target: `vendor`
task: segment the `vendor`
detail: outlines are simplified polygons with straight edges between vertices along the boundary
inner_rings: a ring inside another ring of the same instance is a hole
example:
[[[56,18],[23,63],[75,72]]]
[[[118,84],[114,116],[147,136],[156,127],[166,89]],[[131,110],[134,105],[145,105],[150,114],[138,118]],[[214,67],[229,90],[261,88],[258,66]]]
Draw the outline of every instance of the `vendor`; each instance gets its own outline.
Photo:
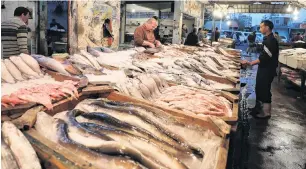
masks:
[[[266,119],[271,117],[271,96],[272,98],[271,89],[271,84],[273,80],[276,75],[276,69],[278,65],[279,47],[278,43],[272,32],[274,26],[272,22],[268,20],[263,20],[260,25],[260,31],[264,36],[263,43],[262,41],[263,48],[258,59],[247,63],[250,65],[254,65],[258,64],[258,68],[256,80],[256,86],[255,90],[256,94],[256,106],[252,114],[256,118],[261,118]]]
[[[147,22],[140,26],[136,28],[135,32],[134,33],[134,37],[135,45],[138,46],[142,46],[146,47],[153,48],[161,46],[161,43],[157,40],[155,39],[154,32],[153,32],[155,28],[156,28],[158,24],[157,25],[157,20],[153,18],[150,18]]]

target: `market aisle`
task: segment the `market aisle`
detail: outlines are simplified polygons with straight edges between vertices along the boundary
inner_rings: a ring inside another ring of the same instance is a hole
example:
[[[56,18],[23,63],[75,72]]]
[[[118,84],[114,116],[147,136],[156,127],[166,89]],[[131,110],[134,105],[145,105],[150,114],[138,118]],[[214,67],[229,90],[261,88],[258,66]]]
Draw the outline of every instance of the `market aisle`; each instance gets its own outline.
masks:
[[[306,102],[302,100],[297,100],[295,96],[299,94],[291,89],[286,89],[283,83],[279,84],[275,80],[272,88],[273,98],[272,118],[268,121],[256,120],[251,118],[249,121],[250,125],[249,146],[249,158],[248,169],[306,169],[306,138],[305,140],[306,132]]]

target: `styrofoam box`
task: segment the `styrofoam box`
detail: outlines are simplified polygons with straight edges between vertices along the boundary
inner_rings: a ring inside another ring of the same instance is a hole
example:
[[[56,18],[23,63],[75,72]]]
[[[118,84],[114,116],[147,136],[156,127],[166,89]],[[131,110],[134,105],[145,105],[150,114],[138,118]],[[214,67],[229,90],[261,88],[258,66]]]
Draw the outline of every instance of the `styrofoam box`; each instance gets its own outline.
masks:
[[[288,66],[295,69],[299,68],[303,68],[306,69],[306,57],[290,56],[288,57],[287,58],[287,66]]]
[[[285,54],[280,54],[279,57],[279,62],[283,64],[287,64],[287,58],[288,56],[292,56],[293,55]]]

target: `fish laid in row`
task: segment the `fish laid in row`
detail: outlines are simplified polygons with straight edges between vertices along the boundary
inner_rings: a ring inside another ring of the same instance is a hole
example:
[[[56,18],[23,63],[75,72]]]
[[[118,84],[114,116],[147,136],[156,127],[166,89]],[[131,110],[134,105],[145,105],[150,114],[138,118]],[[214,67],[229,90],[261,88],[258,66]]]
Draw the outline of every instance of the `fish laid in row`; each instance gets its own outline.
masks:
[[[83,100],[74,110],[58,113],[53,118],[43,112],[38,112],[35,129],[50,140],[63,146],[72,152],[78,152],[80,157],[96,166],[103,168],[148,168],[181,169],[194,168],[194,166],[200,166],[205,153],[198,147],[189,141],[188,137],[177,134],[174,128],[168,128],[169,124],[174,125],[183,126],[183,123],[177,121],[160,110],[147,106],[99,99],[97,100]],[[103,160],[105,164],[100,164]]]

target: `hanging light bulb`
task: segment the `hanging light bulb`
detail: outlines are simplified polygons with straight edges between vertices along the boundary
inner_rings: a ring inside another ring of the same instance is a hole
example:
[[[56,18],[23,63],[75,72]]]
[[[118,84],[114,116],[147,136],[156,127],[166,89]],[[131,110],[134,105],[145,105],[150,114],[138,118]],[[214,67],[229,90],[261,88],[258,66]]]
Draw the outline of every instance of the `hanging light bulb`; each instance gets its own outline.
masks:
[[[293,13],[294,15],[298,15],[299,13],[298,9],[296,8],[298,7],[296,7]]]
[[[287,12],[291,12],[292,10],[292,8],[290,4],[289,5],[287,9]]]
[[[228,15],[227,14],[226,19],[230,19],[230,16]]]
[[[231,21],[227,21],[226,23],[229,27],[231,25]]]

